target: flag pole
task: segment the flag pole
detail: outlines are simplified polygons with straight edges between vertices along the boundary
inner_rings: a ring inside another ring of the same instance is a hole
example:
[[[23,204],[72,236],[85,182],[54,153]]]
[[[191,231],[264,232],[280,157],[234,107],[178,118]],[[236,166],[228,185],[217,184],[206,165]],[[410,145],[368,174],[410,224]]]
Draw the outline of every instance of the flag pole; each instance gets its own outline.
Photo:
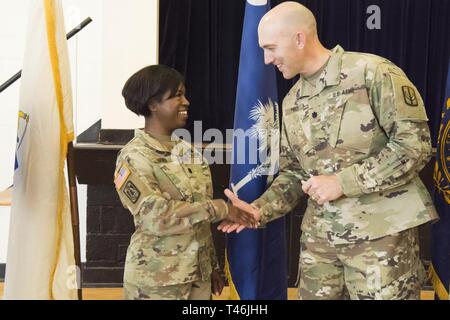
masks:
[[[82,272],[81,263],[80,240],[79,221],[78,200],[76,180],[75,173],[75,155],[72,141],[68,145],[67,160],[67,164],[69,187],[70,205],[72,225],[72,229],[74,246],[74,253],[75,263],[77,267],[76,273],[77,281],[77,288],[78,300],[82,300]]]

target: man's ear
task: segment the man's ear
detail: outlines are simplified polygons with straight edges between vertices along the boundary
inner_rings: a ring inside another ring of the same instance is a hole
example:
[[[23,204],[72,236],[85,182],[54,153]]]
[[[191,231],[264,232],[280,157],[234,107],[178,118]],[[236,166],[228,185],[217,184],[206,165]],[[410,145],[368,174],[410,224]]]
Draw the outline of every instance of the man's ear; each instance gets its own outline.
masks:
[[[295,36],[295,38],[296,44],[299,49],[304,49],[306,41],[306,36],[304,32],[297,32]]]

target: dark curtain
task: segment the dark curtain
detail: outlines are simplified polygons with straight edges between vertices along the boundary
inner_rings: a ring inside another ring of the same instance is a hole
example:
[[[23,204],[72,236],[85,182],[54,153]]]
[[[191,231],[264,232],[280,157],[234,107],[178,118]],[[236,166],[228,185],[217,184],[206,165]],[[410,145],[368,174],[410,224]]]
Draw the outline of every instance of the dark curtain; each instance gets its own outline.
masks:
[[[322,42],[328,48],[332,48],[339,43],[345,50],[373,53],[387,58],[403,69],[421,93],[426,105],[434,146],[436,140],[444,94],[450,48],[450,0],[303,0],[299,2],[311,9],[317,20],[319,36]],[[193,120],[202,120],[203,129],[218,128],[223,132],[228,128],[232,128],[234,112],[242,27],[245,4],[245,0],[160,0],[160,39],[159,62],[176,68],[185,75],[188,98],[191,102],[190,117],[188,128],[193,131]],[[365,12],[370,5],[378,5],[381,10],[381,30],[369,30],[366,26],[367,18],[371,15]],[[278,89],[280,102],[294,82],[284,80],[278,72]],[[272,7],[284,1],[272,0]]]

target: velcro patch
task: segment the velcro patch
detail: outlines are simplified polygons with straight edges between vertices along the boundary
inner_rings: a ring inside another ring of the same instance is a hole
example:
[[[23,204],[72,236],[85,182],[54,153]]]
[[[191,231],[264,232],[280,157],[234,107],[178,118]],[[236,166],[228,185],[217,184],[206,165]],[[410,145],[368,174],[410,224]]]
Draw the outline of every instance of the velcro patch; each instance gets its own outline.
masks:
[[[403,95],[405,103],[410,106],[414,107],[418,106],[418,100],[417,98],[415,89],[409,86],[402,86]]]
[[[141,194],[141,192],[132,181],[127,181],[123,190],[123,192],[132,203],[135,204],[138,200]]]
[[[393,103],[396,109],[396,116],[397,120],[408,119],[427,121],[428,120],[422,98],[421,97],[417,89],[409,80],[406,76],[400,76],[393,73],[389,74],[391,80],[394,93],[394,99]]]
[[[114,180],[114,184],[115,184],[117,190],[119,190],[127,179],[131,173],[131,172],[125,164],[124,164],[118,171],[116,176]]]

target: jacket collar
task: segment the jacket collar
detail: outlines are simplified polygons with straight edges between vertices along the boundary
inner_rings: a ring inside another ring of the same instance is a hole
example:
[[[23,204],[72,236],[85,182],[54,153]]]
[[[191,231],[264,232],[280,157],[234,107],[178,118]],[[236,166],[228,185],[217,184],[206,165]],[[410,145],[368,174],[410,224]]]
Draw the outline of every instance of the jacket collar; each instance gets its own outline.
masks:
[[[136,129],[135,132],[135,137],[143,141],[151,148],[161,152],[171,152],[171,150],[164,146],[161,142],[145,132],[143,129]],[[176,138],[174,141],[178,142],[181,139]]]
[[[336,85],[340,83],[340,77],[342,62],[342,57],[344,50],[341,46],[337,45],[336,47],[331,50],[331,55],[327,65],[322,72],[319,77],[318,83],[315,88],[302,77],[299,79],[300,83],[298,97],[314,96],[318,94],[327,87],[330,86]]]
[[[174,148],[170,149],[168,148],[158,140],[153,137],[145,132],[144,130],[140,129],[135,129],[135,138],[142,140],[149,147],[161,153],[171,154],[176,157],[180,159],[187,157],[191,157],[194,152],[195,156],[201,158],[201,153],[199,153],[193,148],[191,144],[175,136],[174,138],[172,135],[172,141],[174,141]]]

